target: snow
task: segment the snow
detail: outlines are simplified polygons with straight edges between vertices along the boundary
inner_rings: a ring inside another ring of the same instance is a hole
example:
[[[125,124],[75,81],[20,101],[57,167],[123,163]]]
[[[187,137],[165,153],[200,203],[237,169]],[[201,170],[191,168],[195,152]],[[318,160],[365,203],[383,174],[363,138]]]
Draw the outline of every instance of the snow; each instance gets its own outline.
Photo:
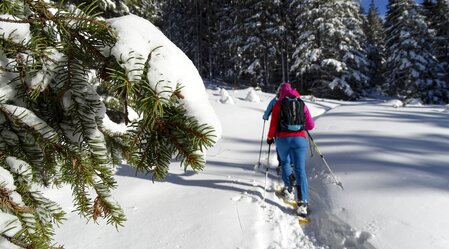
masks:
[[[163,97],[170,93],[166,92],[167,88],[174,90],[179,83],[181,87],[181,94],[185,97],[182,101],[190,115],[194,116],[201,124],[206,123],[214,127],[217,139],[221,138],[221,126],[212,108],[208,103],[208,96],[206,93],[203,81],[191,60],[158,29],[152,24],[143,18],[133,15],[126,16],[110,19],[109,18],[108,22],[118,34],[118,41],[111,50],[105,49],[104,53],[111,53],[117,58],[121,58],[122,65],[126,68],[130,79],[133,79],[139,71],[135,69],[142,69],[146,60],[150,58],[148,62],[149,69],[147,77],[152,88],[159,92]]]
[[[4,104],[3,106],[2,104],[2,110],[12,116],[14,116],[28,127],[32,128],[41,134],[43,138],[48,139],[54,139],[56,136],[56,132],[50,127],[46,124],[46,122],[37,117],[34,113],[25,108],[9,105]],[[5,131],[5,132],[8,130],[2,130],[2,132]]]
[[[254,88],[250,88],[246,97],[245,96],[245,100],[249,101],[250,102],[256,102],[256,103],[260,102],[260,99],[256,92]]]
[[[262,131],[266,134],[268,128],[262,120],[263,111],[275,94],[257,92],[261,102],[252,102],[245,99],[251,89],[239,89],[232,91],[235,102],[231,105],[220,102],[223,90],[213,85],[208,89],[209,100],[219,118],[223,128],[223,136],[213,149],[209,149],[206,168],[197,174],[189,170],[183,171],[177,162],[172,163],[170,173],[165,181],[152,183],[150,176],[137,173],[130,167],[123,165],[117,171],[118,188],[112,194],[122,206],[128,219],[118,231],[104,222],[86,224],[72,209],[69,186],[59,189],[48,189],[45,195],[58,201],[68,214],[68,220],[57,230],[55,239],[66,248],[156,248],[160,249],[183,248],[251,248],[287,249],[300,248],[308,249],[323,248],[406,248],[410,249],[433,248],[438,249],[449,248],[449,221],[447,211],[449,207],[448,161],[449,141],[449,115],[441,111],[446,106],[409,106],[394,108],[391,101],[367,100],[356,102],[335,101],[302,95],[315,119],[316,127],[311,133],[321,152],[339,180],[344,184],[344,191],[334,184],[317,152],[309,153],[308,162],[309,187],[311,192],[312,222],[306,225],[299,225],[291,210],[274,195],[273,189],[281,183],[274,169],[277,164],[275,153],[272,146],[268,165],[268,147],[264,142],[260,158],[261,166],[257,169]],[[269,168],[266,198],[263,203],[266,164]]]
[[[397,99],[393,99],[393,100],[386,101],[386,105],[391,106],[395,108],[398,108],[404,106],[404,103],[401,101]]]
[[[207,90],[192,63],[152,25],[137,16],[129,15],[108,21],[118,33],[118,43],[110,50],[102,51],[120,56],[132,79],[138,57],[146,61],[152,50],[148,79],[159,92],[166,87],[175,88],[178,83],[183,84],[182,93],[185,97],[183,101],[190,113],[202,121],[213,125],[221,138],[214,147],[208,150],[207,164],[204,170],[198,173],[180,168],[179,162],[173,161],[167,180],[153,183],[150,176],[139,173],[127,165],[121,165],[116,172],[118,188],[113,191],[113,196],[123,208],[127,218],[124,226],[117,229],[103,221],[88,223],[74,211],[70,186],[42,189],[47,198],[57,201],[67,214],[65,223],[56,229],[55,242],[68,249],[83,248],[156,248],[160,249],[187,248],[293,249],[358,248],[364,249],[379,248],[438,249],[449,248],[449,165],[449,106],[429,106],[411,102],[405,106],[398,100],[382,101],[373,99],[356,102],[335,101],[302,95],[316,121],[316,127],[311,134],[338,179],[343,183],[345,190],[341,190],[333,181],[316,151],[309,151],[307,164],[311,196],[312,222],[306,225],[299,225],[293,211],[276,197],[272,191],[282,183],[274,170],[277,164],[275,149],[264,144],[268,127],[262,119],[263,111],[275,94],[256,92],[252,89],[233,89],[230,95],[225,86],[209,84]],[[0,183],[10,188],[13,200],[18,200],[12,175],[0,166]],[[10,215],[0,211],[0,227],[8,229],[8,221],[20,229],[20,224]],[[29,113],[22,121],[38,130],[44,126],[41,120]],[[2,130],[0,136],[9,144],[18,143],[18,137],[12,132]],[[20,167],[21,161],[9,156],[6,162],[19,173],[27,170]],[[0,96],[14,96],[14,91],[3,83],[0,89]],[[13,34],[20,34],[16,39],[30,39],[25,26]],[[103,126],[118,133],[123,132],[127,127],[115,127],[104,121]],[[326,60],[326,65],[341,68],[345,65],[338,61]],[[73,101],[68,91],[64,99],[64,107],[69,108]],[[12,248],[4,239],[0,237],[0,248]],[[7,105],[2,105],[7,111],[26,111]],[[0,23],[4,34],[12,31]],[[52,136],[52,131],[44,131],[43,136]],[[1,64],[4,58],[0,55]]]
[[[318,59],[322,54],[322,50],[320,49],[313,49],[309,51],[308,51],[305,57],[308,58],[309,61],[314,62],[318,60]]]
[[[13,177],[10,172],[2,167],[0,167],[0,187],[5,188],[9,190],[9,200],[13,202],[18,204],[22,204],[22,200],[20,195],[16,191],[16,186],[14,185],[14,181]],[[0,233],[4,233],[8,236],[15,236],[13,235],[18,232],[22,229],[20,222],[14,215],[4,212],[0,212]],[[18,171],[22,170],[21,167],[16,167],[19,162],[13,157],[6,157],[7,164],[11,167]],[[0,248],[11,248],[9,243],[6,243],[0,239]]]
[[[64,58],[63,54],[62,54],[55,49],[50,49],[47,52],[51,60],[47,60],[42,66],[42,70],[39,70],[33,78],[27,83],[30,88],[33,89],[37,88],[41,91],[45,90],[52,79],[53,78],[55,69],[57,65],[55,62],[59,62],[63,60]]]
[[[346,67],[345,64],[337,60],[333,59],[324,59],[321,64],[323,67],[332,66],[334,68],[336,72],[341,72]]]
[[[447,177],[448,171],[449,129],[447,124],[448,118],[436,112],[435,107],[414,107],[395,109],[387,106],[366,104],[362,104],[342,106],[331,111],[321,119],[319,124],[326,123],[332,124],[331,128],[322,127],[319,131],[320,142],[329,159],[334,165],[338,175],[345,185],[346,190],[342,192],[335,188],[329,188],[334,214],[358,230],[368,232],[374,237],[369,241],[378,248],[447,248],[449,244],[449,226],[446,211],[449,206]],[[341,118],[350,113],[355,115]],[[338,141],[338,147],[331,145]]]
[[[16,90],[11,85],[7,85],[6,82],[9,82],[5,75],[1,75],[3,76],[0,76],[0,79],[2,83],[0,83],[0,100],[2,103],[5,99],[9,99],[15,96],[16,92]]]
[[[3,130],[0,132],[1,137],[5,140],[5,142],[11,145],[15,145],[18,144],[19,140],[18,136],[15,133],[5,129],[1,129]]]
[[[16,189],[15,185],[14,184],[14,180],[11,174],[7,170],[2,167],[0,167],[0,186],[7,188],[12,191]]]
[[[229,104],[233,105],[234,104],[234,100],[233,99],[230,95],[226,89],[222,88],[221,88],[219,92],[220,97],[219,102],[225,104]]]
[[[411,98],[413,99],[408,100],[406,106],[423,106],[423,104],[421,100],[415,98]]]
[[[16,157],[9,156],[5,160],[8,165],[13,173],[22,175],[26,175],[30,173],[31,173],[28,163],[27,163],[24,161],[16,158]]]
[[[19,231],[20,223],[16,217],[10,214],[2,212],[0,212],[0,233],[4,233],[8,236],[12,236]],[[0,241],[0,248],[9,248],[7,243],[3,244],[1,240]]]
[[[29,31],[30,25],[31,24],[25,23],[14,23],[4,22],[0,21],[0,36],[2,36],[6,38],[9,37],[15,42],[18,43],[24,42],[25,43],[30,41],[31,37],[30,30]],[[20,20],[20,18],[15,18],[17,17],[7,14],[2,14],[1,13],[0,18],[4,19],[15,20]]]

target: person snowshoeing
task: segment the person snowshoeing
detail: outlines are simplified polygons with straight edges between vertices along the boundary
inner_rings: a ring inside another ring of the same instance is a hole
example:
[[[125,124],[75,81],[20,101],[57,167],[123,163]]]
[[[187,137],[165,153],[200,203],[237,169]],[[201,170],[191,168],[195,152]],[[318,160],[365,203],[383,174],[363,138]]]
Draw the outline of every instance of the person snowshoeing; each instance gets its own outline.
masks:
[[[295,176],[296,174],[295,186],[297,194],[297,201],[298,205],[297,214],[304,217],[308,215],[308,185],[306,172],[305,168],[306,164],[307,140],[305,130],[312,130],[314,127],[314,122],[309,110],[304,102],[301,101],[299,92],[291,87],[290,83],[286,82],[280,86],[279,97],[273,107],[271,120],[267,140],[267,144],[272,144],[276,137],[276,145],[281,163],[282,171],[282,177],[284,185],[282,193],[285,198],[294,199],[293,187],[290,182],[291,168],[291,161],[293,161]],[[299,107],[298,109],[298,103],[301,103]],[[299,119],[301,121],[298,126]]]

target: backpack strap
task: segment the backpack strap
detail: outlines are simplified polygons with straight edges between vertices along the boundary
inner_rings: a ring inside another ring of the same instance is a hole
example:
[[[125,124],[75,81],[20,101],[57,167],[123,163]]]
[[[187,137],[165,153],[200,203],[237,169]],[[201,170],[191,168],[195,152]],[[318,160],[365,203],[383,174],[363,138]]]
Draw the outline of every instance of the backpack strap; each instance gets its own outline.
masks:
[[[301,107],[300,112],[300,116],[301,124],[304,124],[304,130],[305,128],[305,114],[304,110],[305,104],[303,100],[299,98],[298,97],[300,104]]]

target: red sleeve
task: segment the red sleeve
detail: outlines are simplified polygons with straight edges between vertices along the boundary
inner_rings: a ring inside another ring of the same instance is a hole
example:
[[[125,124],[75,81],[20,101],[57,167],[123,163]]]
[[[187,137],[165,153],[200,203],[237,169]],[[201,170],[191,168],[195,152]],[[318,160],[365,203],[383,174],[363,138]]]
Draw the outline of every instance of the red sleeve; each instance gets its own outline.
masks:
[[[279,102],[276,102],[273,108],[271,118],[269,130],[268,134],[268,138],[272,138],[275,136],[277,128],[279,122],[279,118],[280,108]]]

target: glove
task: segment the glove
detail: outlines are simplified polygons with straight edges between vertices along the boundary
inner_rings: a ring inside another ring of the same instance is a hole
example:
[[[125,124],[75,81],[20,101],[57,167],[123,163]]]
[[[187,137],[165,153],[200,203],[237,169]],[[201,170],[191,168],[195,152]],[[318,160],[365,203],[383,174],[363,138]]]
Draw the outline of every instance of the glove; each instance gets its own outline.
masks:
[[[274,141],[274,139],[272,138],[267,138],[267,144],[271,145]]]
[[[263,120],[268,120],[270,118],[267,116],[263,115]]]

